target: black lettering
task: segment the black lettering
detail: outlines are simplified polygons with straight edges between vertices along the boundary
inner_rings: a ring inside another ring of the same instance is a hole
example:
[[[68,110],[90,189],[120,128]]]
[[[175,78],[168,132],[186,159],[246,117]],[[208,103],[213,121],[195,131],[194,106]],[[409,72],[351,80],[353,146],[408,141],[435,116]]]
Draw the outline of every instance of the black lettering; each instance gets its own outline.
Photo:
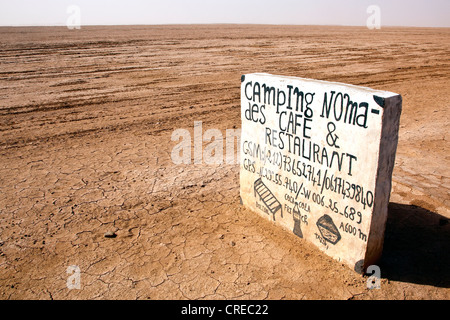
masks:
[[[305,95],[306,109],[304,113],[306,117],[311,118],[313,117],[313,110],[309,107],[312,103],[313,102],[315,93],[309,93]],[[310,99],[307,98],[310,97]]]
[[[327,100],[327,93],[325,92],[324,96],[324,100],[321,117],[325,117],[328,119],[330,114],[331,108],[332,103],[335,92],[336,91],[331,91],[331,96],[329,102]]]
[[[313,148],[313,162],[319,162],[321,165],[322,163],[319,156],[320,148],[320,146],[314,143]]]
[[[325,147],[324,149],[323,147],[322,152],[322,164],[325,163],[328,168],[329,166],[329,164],[328,153]]]
[[[347,153],[348,154],[346,154],[349,159],[349,171],[348,173],[351,177],[352,175],[352,162],[353,160],[357,161],[357,157],[356,157],[352,155]]]
[[[245,93],[246,97],[248,100],[252,100],[253,98],[254,97],[249,97],[247,93],[247,90],[249,86],[252,86],[252,81],[248,82],[245,86]]]
[[[340,121],[341,118],[343,113],[343,94],[339,92],[336,96],[334,102],[334,116],[337,121]],[[340,98],[340,111],[339,116],[337,115],[336,110],[337,110],[336,103],[338,99],[339,96]]]
[[[261,95],[260,84],[257,82],[255,82],[253,89],[253,102],[256,102],[256,96],[258,96],[258,103],[261,103]]]
[[[265,115],[263,111],[265,110],[265,105],[262,105],[260,109],[260,112],[262,117],[259,121],[261,125],[262,124],[264,125],[266,121],[266,119]]]
[[[293,93],[297,95],[296,100],[296,110],[298,113],[299,107],[299,99],[301,95],[301,105],[300,110],[303,114],[303,103],[304,93],[297,88],[293,91],[295,92]]]
[[[254,121],[252,119],[251,107],[251,103],[249,101],[249,108],[245,110],[245,118],[250,121]]]
[[[369,106],[368,103],[364,102],[363,102],[359,104],[359,109],[364,108],[365,108],[365,110],[363,114],[359,114],[356,118],[356,124],[361,127],[366,128],[367,128],[367,118]],[[362,123],[358,121],[361,117],[362,119]]]
[[[266,127],[265,136],[265,143],[269,145],[272,145],[271,140],[271,136],[272,132],[270,128]]]
[[[310,140],[308,140],[309,146],[309,150],[308,155],[305,155],[305,150],[306,140],[303,140],[302,157],[308,160],[311,160],[311,144],[312,144]]]
[[[358,104],[357,102],[353,102],[350,100],[350,96],[347,94],[346,93],[343,97],[347,99],[347,103],[344,118],[344,122],[350,124],[355,125],[356,116],[357,112]],[[350,110],[350,114],[349,112]]]
[[[282,127],[282,119],[283,115],[286,115],[287,113],[288,112],[285,111],[281,112],[281,113],[279,117],[279,129],[282,131],[287,131],[287,127]]]
[[[333,164],[335,158],[337,158],[338,164],[338,170],[340,171],[342,170],[343,154],[340,155],[337,151],[333,151],[333,152],[330,163],[329,167],[331,168]]]
[[[285,133],[288,137],[288,143],[289,149],[287,150],[291,153],[292,153],[291,146],[291,140],[293,136],[292,134],[286,133]]]
[[[284,105],[286,102],[286,95],[284,91],[279,89],[277,89],[277,115],[279,112],[279,107]],[[283,97],[283,101],[282,103],[280,102],[281,98],[282,97]]]
[[[280,139],[279,149],[284,150],[284,141],[282,137],[282,135],[286,134],[283,132],[279,132],[279,141]]]
[[[257,117],[258,113],[259,113],[259,106],[257,104],[253,104],[251,112],[252,113],[252,117],[253,121],[257,122],[255,121],[259,120],[256,118],[255,120],[255,113]]]
[[[288,104],[286,108],[290,110],[292,110],[291,103],[291,99],[292,91],[293,87],[290,85],[287,86],[289,90],[288,93],[288,100],[287,98]]]
[[[273,145],[276,145],[277,143],[277,132],[279,131],[273,130],[272,131],[272,135]]]
[[[300,154],[301,146],[301,139],[299,137],[295,136],[294,139],[294,148],[293,153],[296,154]],[[298,148],[298,152],[297,150]],[[304,143],[303,144],[304,146]]]
[[[273,87],[269,87],[265,84],[262,85],[264,92],[264,103],[266,104],[270,104],[271,96],[273,101],[273,102],[271,103],[274,107],[276,104],[275,98],[276,100],[275,88]],[[277,114],[279,113],[277,109]]]
[[[331,90],[331,96],[328,101],[328,95],[326,92],[324,95],[324,99],[321,116],[322,118],[326,117],[328,119],[330,116],[331,110],[333,107],[333,115],[335,120],[339,121],[343,120],[344,123],[347,123],[352,125],[356,125],[363,128],[367,128],[367,125],[369,106],[367,102],[361,102],[358,107],[358,102],[353,102],[348,94],[343,94],[340,92],[334,97],[335,92]],[[346,99],[346,104],[344,104],[344,99]],[[305,115],[308,116],[305,111]]]
[[[308,129],[311,130],[311,127],[307,126],[307,121],[312,122],[312,119],[308,118],[306,118],[304,119],[303,130],[303,137],[306,138],[311,138],[311,136],[307,134],[307,131]]]

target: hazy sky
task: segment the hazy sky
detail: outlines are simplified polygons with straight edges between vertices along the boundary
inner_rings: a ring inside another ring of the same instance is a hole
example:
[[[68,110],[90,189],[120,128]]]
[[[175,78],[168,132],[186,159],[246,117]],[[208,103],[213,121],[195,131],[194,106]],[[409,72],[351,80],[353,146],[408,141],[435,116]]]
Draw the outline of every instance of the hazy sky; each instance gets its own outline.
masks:
[[[0,0],[0,25],[65,25],[71,14],[66,11],[70,5],[76,5],[80,8],[81,25],[148,24],[201,23],[235,23],[333,25],[365,26],[370,13],[366,10],[371,4],[380,7],[381,26],[413,26],[436,27],[450,27],[450,0],[314,0],[166,0],[162,1],[158,0]]]

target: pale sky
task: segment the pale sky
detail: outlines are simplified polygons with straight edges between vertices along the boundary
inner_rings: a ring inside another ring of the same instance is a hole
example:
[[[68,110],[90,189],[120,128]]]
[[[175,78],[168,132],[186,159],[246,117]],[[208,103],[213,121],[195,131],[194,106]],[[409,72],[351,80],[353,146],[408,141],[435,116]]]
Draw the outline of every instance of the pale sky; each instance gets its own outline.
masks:
[[[0,25],[5,26],[59,25],[64,26],[72,13],[67,11],[71,5],[77,5],[80,10],[81,25],[110,25],[179,24],[230,23],[311,25],[334,25],[365,26],[370,14],[366,10],[371,4],[380,7],[381,26],[450,27],[450,0],[296,0],[141,0],[0,0]]]

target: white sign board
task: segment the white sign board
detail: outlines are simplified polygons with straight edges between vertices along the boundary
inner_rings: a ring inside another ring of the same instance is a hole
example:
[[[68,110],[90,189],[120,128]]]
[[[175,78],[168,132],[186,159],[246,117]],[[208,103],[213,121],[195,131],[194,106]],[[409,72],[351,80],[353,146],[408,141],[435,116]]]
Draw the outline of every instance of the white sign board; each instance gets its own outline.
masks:
[[[288,230],[292,234],[311,242],[332,257],[345,263],[358,272],[362,272],[370,265],[375,263],[381,255],[391,186],[391,181],[396,152],[402,99],[398,94],[338,83],[263,74],[242,75],[241,92],[241,116],[242,120],[240,185],[241,199],[245,206]]]

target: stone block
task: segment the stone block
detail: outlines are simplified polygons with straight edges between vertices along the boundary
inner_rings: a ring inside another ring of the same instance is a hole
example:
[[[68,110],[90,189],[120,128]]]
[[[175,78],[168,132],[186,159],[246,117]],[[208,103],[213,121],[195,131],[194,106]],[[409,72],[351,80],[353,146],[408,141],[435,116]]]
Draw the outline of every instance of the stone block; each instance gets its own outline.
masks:
[[[311,242],[330,256],[361,273],[370,265],[375,264],[381,256],[397,145],[402,99],[398,94],[345,84],[265,74],[249,74],[241,77],[241,114],[242,122],[240,160],[240,192],[243,205],[297,236]]]

